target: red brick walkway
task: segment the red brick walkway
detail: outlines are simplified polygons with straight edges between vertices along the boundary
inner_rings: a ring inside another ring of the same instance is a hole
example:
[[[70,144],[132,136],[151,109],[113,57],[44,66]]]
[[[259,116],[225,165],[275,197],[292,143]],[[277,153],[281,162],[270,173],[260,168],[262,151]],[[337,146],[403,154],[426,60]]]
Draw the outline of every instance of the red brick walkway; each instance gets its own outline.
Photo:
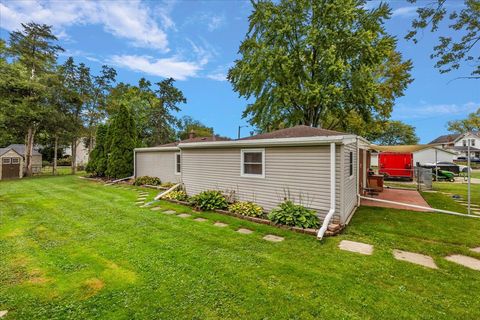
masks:
[[[430,207],[418,191],[414,190],[387,189],[372,198],[392,201],[421,206],[426,207]],[[368,206],[382,207],[389,208],[401,209],[415,211],[430,211],[411,207],[394,204],[379,202],[371,200],[361,199],[361,205]]]

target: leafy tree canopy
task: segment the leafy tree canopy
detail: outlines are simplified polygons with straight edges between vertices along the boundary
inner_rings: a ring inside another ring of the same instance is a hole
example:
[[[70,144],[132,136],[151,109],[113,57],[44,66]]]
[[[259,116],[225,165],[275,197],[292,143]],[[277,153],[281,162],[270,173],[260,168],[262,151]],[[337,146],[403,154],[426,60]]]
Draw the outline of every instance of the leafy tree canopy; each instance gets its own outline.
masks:
[[[211,137],[214,133],[213,128],[205,126],[204,124],[197,120],[196,120],[189,116],[183,116],[179,121],[178,129],[177,134],[177,138],[180,140],[184,140],[189,138],[189,135],[192,129],[197,137]]]
[[[400,121],[391,120],[386,122],[378,135],[374,140],[376,144],[383,145],[413,145],[418,143],[419,139],[415,132],[415,127],[404,123]]]
[[[480,40],[480,0],[464,0],[463,5],[460,9],[451,11],[448,17],[450,23],[448,27],[450,31],[449,35],[440,36],[438,43],[434,48],[431,58],[436,60],[435,67],[439,69],[440,73],[446,73],[458,69],[463,65],[473,68],[467,78],[480,79],[480,56],[479,52]],[[417,43],[418,41],[418,31],[429,28],[431,32],[436,32],[442,22],[447,17],[446,0],[437,0],[425,3],[428,4],[417,9],[418,17],[412,21],[412,30],[406,35],[406,39],[410,39]],[[412,3],[416,3],[418,0],[408,0]]]
[[[390,8],[384,3],[377,8],[370,10],[364,9],[365,1],[350,0],[328,1],[311,1],[305,0],[293,1],[283,0],[276,2],[267,0],[253,3],[254,10],[249,18],[250,24],[245,40],[241,43],[239,51],[241,57],[229,71],[228,78],[238,95],[256,100],[244,110],[243,116],[248,117],[251,124],[263,131],[269,131],[279,127],[300,124],[336,129],[348,129],[348,114],[357,114],[366,126],[373,121],[389,117],[396,97],[403,95],[403,91],[411,81],[409,72],[412,66],[411,61],[402,61],[402,57],[396,50],[396,39],[386,33],[383,23],[390,15]]]
[[[462,133],[473,131],[480,132],[480,107],[476,112],[470,113],[466,119],[459,120],[453,121],[448,122],[448,130],[453,132]]]

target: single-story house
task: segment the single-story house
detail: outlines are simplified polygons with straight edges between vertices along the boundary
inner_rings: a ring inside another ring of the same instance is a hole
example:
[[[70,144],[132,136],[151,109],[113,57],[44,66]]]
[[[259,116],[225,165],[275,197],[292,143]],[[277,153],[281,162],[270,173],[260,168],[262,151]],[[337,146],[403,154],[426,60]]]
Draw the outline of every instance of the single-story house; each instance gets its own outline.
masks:
[[[413,157],[413,161],[414,165],[420,164],[421,165],[428,163],[441,162],[452,162],[456,154],[454,151],[447,149],[443,149],[442,147],[433,145],[406,145],[384,146],[380,146],[372,145],[372,149],[376,151],[371,153],[371,166],[378,166],[378,156],[379,152],[389,152],[408,153],[412,153]]]
[[[333,210],[333,222],[346,224],[357,207],[359,191],[366,185],[366,171],[369,166],[368,141],[356,135],[305,126],[295,127],[235,140],[227,140],[216,137],[204,138],[195,138],[151,148],[139,148],[134,150],[134,176],[157,176],[164,182],[181,182],[189,195],[194,195],[206,190],[220,190],[232,200],[253,201],[269,211],[288,199],[317,211],[320,219]]]
[[[5,148],[0,148],[0,180],[4,179],[21,178],[23,177],[23,158],[21,154],[11,147]]]
[[[26,146],[23,144],[12,144],[7,147],[2,149],[4,150],[11,149],[13,150],[21,156],[23,160],[22,163],[22,169],[24,173],[26,170],[26,158],[25,160],[26,152]],[[34,147],[32,154],[32,172],[35,173],[40,173],[42,168],[42,154],[35,148]]]

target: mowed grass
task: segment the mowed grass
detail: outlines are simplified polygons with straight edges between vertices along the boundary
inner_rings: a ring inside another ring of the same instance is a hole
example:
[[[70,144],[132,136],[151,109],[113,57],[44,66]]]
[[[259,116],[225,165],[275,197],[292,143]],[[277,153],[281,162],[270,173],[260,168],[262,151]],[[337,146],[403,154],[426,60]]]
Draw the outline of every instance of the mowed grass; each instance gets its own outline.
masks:
[[[193,214],[189,219],[168,215],[135,205],[137,194],[135,190],[105,186],[73,176],[62,176],[0,182],[0,310],[9,310],[6,319],[318,319],[400,319],[476,319],[480,318],[480,300],[477,293],[480,286],[480,273],[442,259],[451,252],[480,257],[468,249],[480,245],[480,221],[450,216],[363,207],[358,210],[344,234],[319,242],[316,238],[213,213],[194,213],[187,207],[162,202],[161,207]],[[439,267],[437,271],[392,259],[392,251],[396,248],[432,255]],[[374,255],[366,256],[339,250],[337,246],[342,239],[361,241],[375,245]],[[285,237],[285,241],[273,244],[262,239],[267,233]],[[239,226],[251,229],[255,233],[248,235],[236,233]],[[221,228],[212,226],[215,221],[227,222],[229,227]],[[206,217],[208,222],[195,222],[194,217]],[[153,191],[149,191],[149,200],[154,196]]]

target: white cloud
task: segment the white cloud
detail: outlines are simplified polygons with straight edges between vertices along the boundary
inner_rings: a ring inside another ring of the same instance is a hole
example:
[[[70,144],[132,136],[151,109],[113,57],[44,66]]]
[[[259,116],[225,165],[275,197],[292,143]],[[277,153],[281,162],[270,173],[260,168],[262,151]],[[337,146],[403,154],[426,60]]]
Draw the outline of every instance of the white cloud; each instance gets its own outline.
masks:
[[[226,73],[218,72],[219,73],[214,72],[209,74],[208,75],[207,73],[206,78],[217,81],[227,81],[227,75]]]
[[[0,27],[10,31],[19,29],[21,23],[32,21],[53,25],[56,35],[66,36],[65,28],[74,25],[101,24],[105,31],[117,37],[126,39],[136,46],[158,49],[164,52],[168,52],[168,41],[167,36],[163,29],[173,27],[173,22],[168,16],[168,12],[164,10],[160,17],[163,25],[159,26],[151,13],[151,9],[139,0],[123,1],[104,1],[96,2],[83,0],[71,1],[49,1],[28,0],[24,1],[15,1],[0,3],[0,11],[2,15],[0,22]]]
[[[401,104],[394,108],[393,116],[398,119],[416,119],[437,117],[449,115],[467,115],[468,113],[476,111],[480,107],[480,103],[472,102],[468,102],[463,104],[432,104],[420,103],[420,105],[413,106],[409,105],[409,106]]]
[[[393,10],[392,13],[392,17],[413,17],[417,15],[416,11],[418,7],[414,6],[409,6],[405,7],[401,7]]]
[[[110,62],[115,65],[135,71],[161,77],[171,77],[177,80],[184,80],[190,77],[197,76],[198,71],[202,70],[202,63],[196,62],[183,61],[177,57],[156,59],[150,56],[128,55],[115,55],[110,58]]]
[[[207,18],[207,27],[209,31],[213,31],[221,27],[225,22],[225,16],[221,15],[213,15]]]

